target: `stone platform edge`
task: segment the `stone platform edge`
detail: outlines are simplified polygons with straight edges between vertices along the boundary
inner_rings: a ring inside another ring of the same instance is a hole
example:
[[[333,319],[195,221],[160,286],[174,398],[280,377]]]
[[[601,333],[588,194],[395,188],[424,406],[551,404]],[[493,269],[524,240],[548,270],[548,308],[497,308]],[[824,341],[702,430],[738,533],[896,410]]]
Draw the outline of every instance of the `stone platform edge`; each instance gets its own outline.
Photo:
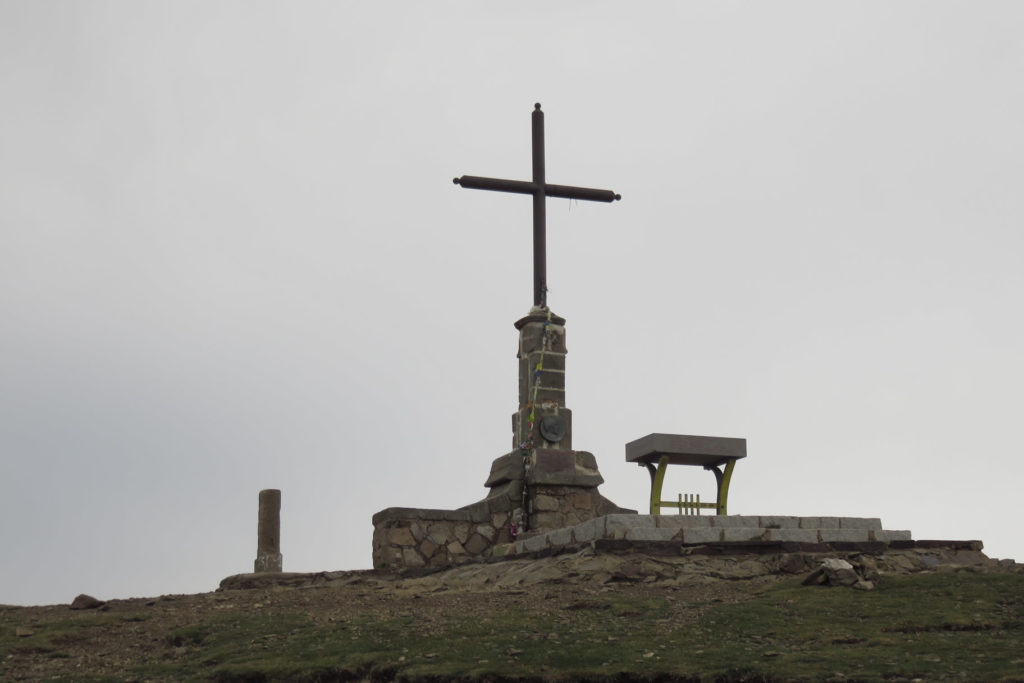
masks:
[[[514,558],[532,555],[542,552],[555,554],[591,545],[597,550],[613,548],[616,541],[622,546],[652,544],[651,549],[661,544],[673,548],[714,545],[724,549],[734,546],[734,552],[741,549],[734,544],[765,543],[778,551],[780,544],[793,544],[793,550],[804,551],[854,549],[847,544],[866,544],[864,550],[878,551],[895,544],[912,543],[911,532],[906,530],[884,530],[879,518],[769,516],[734,515],[724,516],[612,514],[592,519],[572,527],[526,533],[513,542],[494,546],[491,555],[494,559]]]
[[[575,553],[589,547],[595,554],[612,553],[639,553],[652,556],[689,556],[696,557],[719,556],[805,554],[866,554],[881,555],[891,551],[925,551],[934,550],[979,552],[984,548],[981,540],[919,540],[883,542],[878,541],[809,543],[780,541],[714,542],[703,544],[687,544],[677,541],[636,541],[599,539],[588,543],[570,546],[550,547],[536,551],[492,556],[486,562],[501,562],[509,560],[537,559]]]

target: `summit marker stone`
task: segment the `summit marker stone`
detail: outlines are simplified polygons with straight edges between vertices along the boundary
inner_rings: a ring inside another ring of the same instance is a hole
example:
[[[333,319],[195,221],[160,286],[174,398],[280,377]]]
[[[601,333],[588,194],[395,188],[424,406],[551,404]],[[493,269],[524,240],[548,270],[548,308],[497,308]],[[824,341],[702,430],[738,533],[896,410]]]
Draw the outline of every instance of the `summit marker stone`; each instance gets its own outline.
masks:
[[[275,572],[281,572],[283,565],[280,549],[280,519],[281,491],[277,489],[267,489],[259,491],[258,533],[257,555],[254,564],[254,573]]]

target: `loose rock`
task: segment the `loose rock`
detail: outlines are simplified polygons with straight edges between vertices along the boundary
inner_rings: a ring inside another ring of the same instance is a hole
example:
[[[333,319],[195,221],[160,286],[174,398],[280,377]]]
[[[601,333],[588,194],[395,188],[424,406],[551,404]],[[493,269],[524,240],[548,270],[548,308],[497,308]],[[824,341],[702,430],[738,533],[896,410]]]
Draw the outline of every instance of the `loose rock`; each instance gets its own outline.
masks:
[[[79,594],[70,605],[70,609],[74,610],[89,609],[95,609],[103,606],[105,602],[86,594]]]
[[[874,588],[874,583],[865,575],[871,573],[873,579],[877,575],[873,568],[869,569],[862,565],[855,566],[845,560],[836,558],[826,558],[822,562],[820,567],[803,581],[803,585],[820,585],[853,587],[862,590],[870,590]]]

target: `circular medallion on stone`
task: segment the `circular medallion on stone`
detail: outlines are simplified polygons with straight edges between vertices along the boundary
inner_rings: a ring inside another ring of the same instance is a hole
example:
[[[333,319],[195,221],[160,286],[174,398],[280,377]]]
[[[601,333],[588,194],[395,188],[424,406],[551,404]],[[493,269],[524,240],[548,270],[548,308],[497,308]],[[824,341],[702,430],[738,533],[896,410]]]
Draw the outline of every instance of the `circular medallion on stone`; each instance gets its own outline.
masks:
[[[557,415],[549,415],[543,417],[540,423],[539,428],[541,436],[547,441],[552,443],[556,443],[562,440],[566,436],[567,426],[565,420]]]

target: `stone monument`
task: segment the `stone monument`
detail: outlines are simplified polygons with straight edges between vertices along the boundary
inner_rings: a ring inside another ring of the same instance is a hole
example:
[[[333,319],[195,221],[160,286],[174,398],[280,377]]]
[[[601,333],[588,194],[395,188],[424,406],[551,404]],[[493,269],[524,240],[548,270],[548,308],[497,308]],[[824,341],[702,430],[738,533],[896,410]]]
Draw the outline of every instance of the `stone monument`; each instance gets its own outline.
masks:
[[[512,417],[512,451],[494,460],[485,485],[491,490],[483,500],[456,510],[429,510],[391,507],[374,515],[373,560],[377,568],[440,567],[486,558],[497,544],[506,544],[530,533],[573,526],[602,515],[635,512],[620,508],[597,492],[603,481],[592,453],[573,450],[572,415],[566,404],[566,361],[565,319],[554,314],[547,305],[546,242],[546,196],[612,203],[622,197],[612,191],[548,184],[545,178],[544,143],[544,115],[538,103],[532,114],[533,179],[529,182],[469,176],[454,179],[461,187],[532,195],[533,199],[533,308],[514,324],[519,333],[518,353],[519,407]]]
[[[267,489],[259,491],[258,531],[258,541],[257,554],[254,564],[254,573],[281,572],[283,568],[282,557],[280,550],[280,519],[281,491],[277,489]]]

